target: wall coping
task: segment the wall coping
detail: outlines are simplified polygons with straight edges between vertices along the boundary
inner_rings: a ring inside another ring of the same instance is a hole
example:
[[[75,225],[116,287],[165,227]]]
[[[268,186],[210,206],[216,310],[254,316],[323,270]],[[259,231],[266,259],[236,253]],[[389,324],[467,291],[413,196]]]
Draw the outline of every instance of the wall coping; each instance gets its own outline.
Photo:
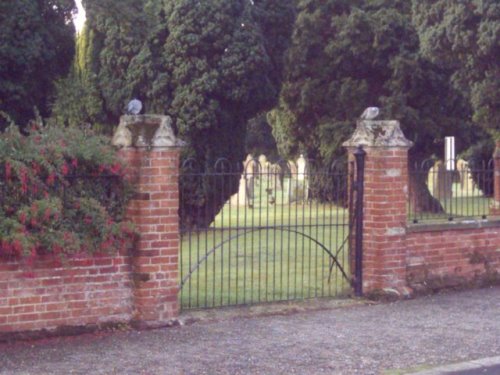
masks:
[[[435,232],[453,230],[461,230],[474,229],[491,228],[496,227],[500,228],[500,217],[497,216],[490,219],[465,219],[442,223],[444,222],[429,222],[417,224],[412,223],[408,225],[406,229],[408,233]]]
[[[156,148],[165,148],[184,147],[186,143],[177,138],[174,133],[172,124],[172,120],[170,116],[160,115],[153,115],[148,114],[144,115],[124,115],[120,117],[120,122],[116,130],[112,139],[112,145],[120,148],[125,147],[130,147],[151,149]]]
[[[413,142],[409,141],[404,135],[400,127],[399,121],[393,120],[358,120],[356,128],[351,138],[347,141],[343,143],[343,147],[350,148],[360,146],[378,148],[376,147],[387,148],[403,148],[407,149],[413,146]]]

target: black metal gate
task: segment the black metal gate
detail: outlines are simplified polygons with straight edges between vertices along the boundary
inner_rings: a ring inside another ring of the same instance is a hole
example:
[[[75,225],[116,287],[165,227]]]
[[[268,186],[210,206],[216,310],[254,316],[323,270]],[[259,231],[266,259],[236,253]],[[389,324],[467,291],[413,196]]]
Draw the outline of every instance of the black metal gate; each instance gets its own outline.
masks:
[[[356,205],[349,191],[359,185],[354,181],[353,168],[347,168],[347,162],[336,162],[329,168],[316,168],[314,164],[301,158],[296,162],[270,163],[262,159],[249,159],[241,166],[232,166],[224,159],[219,160],[209,171],[200,172],[201,168],[191,159],[182,164],[180,184],[181,200],[180,294],[181,309],[193,309],[325,297],[347,296],[352,294],[352,286],[359,285],[354,289],[357,295],[361,295],[360,282],[353,284],[353,279],[360,280],[361,274],[351,277],[351,265],[355,263],[349,249],[352,244],[361,245],[361,239],[350,236],[355,225],[360,225],[353,213]]]

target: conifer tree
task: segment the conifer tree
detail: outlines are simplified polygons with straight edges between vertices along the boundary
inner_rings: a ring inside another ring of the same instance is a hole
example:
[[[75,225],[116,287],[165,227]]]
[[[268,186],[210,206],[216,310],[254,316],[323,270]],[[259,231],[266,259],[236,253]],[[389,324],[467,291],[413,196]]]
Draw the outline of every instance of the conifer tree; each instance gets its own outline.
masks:
[[[80,53],[77,59],[81,91],[98,100],[93,102],[80,99],[76,102],[92,104],[91,108],[100,111],[89,116],[112,126],[117,123],[127,101],[134,97],[141,99],[147,112],[172,115],[177,136],[190,144],[183,152],[183,158],[194,157],[203,171],[210,172],[218,158],[225,157],[233,166],[244,160],[244,146],[247,120],[273,107],[278,96],[283,54],[294,17],[294,3],[284,4],[276,0],[212,0],[208,1],[188,0],[129,0],[118,2],[111,0],[85,0],[84,5],[87,12],[87,26],[84,56]],[[184,225],[207,226],[225,201],[234,192],[227,189],[222,195],[219,188],[205,179],[185,188],[183,221]],[[66,117],[68,122],[75,121],[71,114]],[[70,105],[61,105],[61,112]],[[233,181],[230,186],[237,187],[237,181]]]
[[[54,93],[54,82],[57,78],[65,76],[69,69],[74,53],[74,27],[71,21],[75,6],[74,0],[16,0],[16,1],[0,1],[0,110],[6,113],[16,122],[23,126],[29,120],[35,117],[34,107],[44,118],[50,114],[50,102]],[[3,118],[0,122],[0,128],[6,124]]]

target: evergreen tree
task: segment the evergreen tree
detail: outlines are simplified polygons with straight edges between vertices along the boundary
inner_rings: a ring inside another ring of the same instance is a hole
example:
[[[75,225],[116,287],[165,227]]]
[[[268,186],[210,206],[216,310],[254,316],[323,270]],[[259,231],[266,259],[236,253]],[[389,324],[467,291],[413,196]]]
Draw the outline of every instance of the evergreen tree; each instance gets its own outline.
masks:
[[[461,96],[448,83],[450,73],[446,68],[435,65],[420,55],[418,35],[411,23],[411,4],[403,0],[352,1],[342,0],[301,0],[299,4],[299,11],[286,61],[284,81],[280,97],[280,105],[268,115],[281,152],[291,158],[303,152],[320,164],[327,165],[345,152],[340,145],[353,133],[357,118],[367,106],[378,106],[382,108],[382,117],[400,119],[405,135],[415,143],[410,155],[413,162],[440,152],[443,135],[456,135],[463,140],[468,124],[469,112]],[[418,190],[426,188],[422,181],[414,183],[420,186]]]
[[[461,1],[443,0],[413,0],[413,20],[417,28],[421,43],[421,48],[424,55],[435,63],[453,71],[452,82],[454,86],[468,98],[474,110],[474,121],[492,134],[498,138],[500,134],[500,66],[499,62],[500,50],[500,3],[496,0],[465,0]]]
[[[66,76],[74,54],[74,27],[72,21],[72,14],[76,9],[74,0],[17,0],[15,1],[0,1],[0,110],[8,114],[16,122],[22,125],[35,116],[34,110],[35,106],[43,117],[48,116],[50,112],[50,104],[54,91],[54,81],[59,77]],[[0,126],[5,125],[4,121],[0,121]]]
[[[147,112],[172,115],[178,136],[190,145],[183,151],[183,158],[193,157],[205,172],[212,170],[217,159],[224,156],[233,166],[244,160],[246,127],[247,121],[263,111],[270,110],[278,97],[282,56],[293,20],[294,12],[293,3],[288,5],[276,0],[212,0],[208,1],[186,0],[149,0],[116,2],[111,0],[86,0],[87,22],[86,40],[78,42],[85,56],[79,52],[76,69],[78,80],[76,85],[82,93],[94,98],[93,102],[79,97],[69,100],[83,106],[84,117],[115,125],[128,100],[135,96],[143,101]],[[223,195],[221,189],[208,180],[202,180],[183,187],[183,221],[184,225],[207,226],[232,192],[226,189]],[[81,121],[73,107],[64,104],[64,97],[57,112],[63,115],[68,123]],[[225,183],[237,188],[237,181]],[[64,108],[72,108],[69,114],[64,114]],[[98,111],[88,114],[90,108]],[[71,82],[60,88],[70,87]]]

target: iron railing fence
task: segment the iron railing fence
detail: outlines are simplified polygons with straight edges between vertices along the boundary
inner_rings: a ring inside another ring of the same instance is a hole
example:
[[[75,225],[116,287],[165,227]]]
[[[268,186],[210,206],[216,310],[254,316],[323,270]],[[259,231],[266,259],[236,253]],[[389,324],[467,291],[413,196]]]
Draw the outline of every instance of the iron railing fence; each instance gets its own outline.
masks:
[[[181,224],[180,269],[181,287],[180,300],[182,309],[194,309],[344,295],[350,291],[348,252],[349,243],[348,184],[346,163],[336,163],[330,168],[318,168],[308,160],[304,166],[289,162],[262,163],[257,160],[248,160],[242,165],[232,165],[221,158],[209,172],[204,171],[192,160],[187,160],[181,167],[180,187],[181,199]]]
[[[494,167],[493,160],[487,161],[477,161],[449,160],[445,162],[432,160],[427,160],[421,163],[414,164],[409,170],[409,222],[416,223],[434,221],[472,219],[486,219],[489,214],[490,206],[493,193],[493,179]]]

